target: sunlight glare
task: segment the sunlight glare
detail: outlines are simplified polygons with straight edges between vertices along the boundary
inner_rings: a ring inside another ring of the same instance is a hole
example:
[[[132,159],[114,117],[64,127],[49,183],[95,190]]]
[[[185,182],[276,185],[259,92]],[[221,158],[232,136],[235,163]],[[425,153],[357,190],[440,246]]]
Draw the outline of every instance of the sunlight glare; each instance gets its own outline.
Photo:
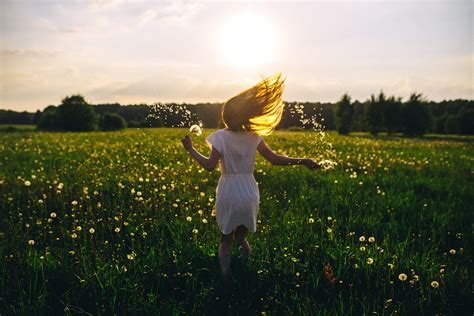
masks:
[[[265,17],[251,13],[246,13],[231,17],[226,22],[220,31],[219,38],[219,45],[220,55],[226,63],[237,66],[254,66],[273,62],[276,56],[275,37],[275,31],[270,22]]]

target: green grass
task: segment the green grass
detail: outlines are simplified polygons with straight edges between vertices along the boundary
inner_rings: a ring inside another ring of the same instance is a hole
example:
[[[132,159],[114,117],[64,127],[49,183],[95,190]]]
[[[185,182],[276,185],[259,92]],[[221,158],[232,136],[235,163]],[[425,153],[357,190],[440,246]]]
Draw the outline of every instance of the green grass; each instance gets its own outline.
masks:
[[[0,312],[7,314],[53,313],[130,314],[317,314],[325,315],[346,314],[427,314],[470,315],[474,312],[472,290],[472,219],[474,200],[474,144],[468,139],[441,139],[373,138],[366,135],[342,136],[331,134],[338,164],[333,171],[311,171],[301,166],[272,167],[258,155],[255,176],[259,184],[261,200],[256,233],[248,236],[254,255],[246,268],[239,262],[234,248],[232,266],[233,278],[228,286],[219,278],[217,254],[219,232],[212,211],[219,171],[207,172],[182,151],[180,140],[186,130],[166,129],[129,129],[120,132],[96,133],[0,133],[0,253],[2,260],[0,274]],[[294,156],[325,156],[324,147],[308,147],[309,132],[276,132],[265,140],[275,151]],[[193,138],[196,147],[207,155],[208,149],[203,141],[205,135]],[[327,263],[332,267],[335,283],[323,273]],[[407,280],[401,282],[399,274],[407,274]],[[434,280],[440,287],[431,287]]]
[[[13,124],[0,124],[0,131],[9,130],[7,129],[14,130],[19,130],[23,131],[30,130],[34,130],[36,129],[36,125],[31,125]]]

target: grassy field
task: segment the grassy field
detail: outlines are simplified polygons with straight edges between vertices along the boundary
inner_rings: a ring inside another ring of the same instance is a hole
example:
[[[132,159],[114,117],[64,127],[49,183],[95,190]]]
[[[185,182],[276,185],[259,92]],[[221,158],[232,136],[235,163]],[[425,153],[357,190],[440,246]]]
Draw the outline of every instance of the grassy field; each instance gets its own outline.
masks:
[[[36,125],[30,125],[12,124],[0,124],[0,132],[7,131],[11,132],[16,131],[32,131],[36,129]]]
[[[1,257],[0,314],[32,313],[83,314],[237,314],[277,315],[282,314],[361,315],[425,314],[470,315],[474,312],[472,288],[472,219],[474,200],[474,144],[471,138],[444,138],[418,139],[390,138],[375,139],[364,134],[346,137],[331,134],[338,165],[331,171],[311,171],[301,166],[273,167],[258,156],[255,171],[261,197],[257,233],[248,237],[255,254],[246,267],[239,261],[234,250],[232,265],[233,279],[228,286],[219,278],[217,254],[219,232],[212,212],[219,171],[205,171],[182,150],[180,139],[186,131],[173,129],[130,130],[98,133],[0,133],[0,253]],[[324,149],[308,146],[309,132],[276,132],[265,140],[277,152],[294,156],[324,156]],[[198,150],[209,153],[203,139],[210,131],[193,139]]]

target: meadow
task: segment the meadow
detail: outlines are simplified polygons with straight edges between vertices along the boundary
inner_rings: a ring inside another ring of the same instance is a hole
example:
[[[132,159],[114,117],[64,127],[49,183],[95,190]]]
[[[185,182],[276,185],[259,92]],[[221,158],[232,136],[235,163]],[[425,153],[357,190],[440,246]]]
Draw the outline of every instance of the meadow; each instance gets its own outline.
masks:
[[[246,265],[239,261],[234,247],[231,283],[224,282],[219,275],[217,253],[219,233],[212,211],[219,171],[208,172],[191,159],[182,148],[180,141],[186,129],[128,129],[117,132],[69,133],[24,132],[0,134],[0,314],[135,314],[346,315],[379,314],[471,315],[474,311],[472,288],[472,219],[474,200],[474,139],[467,137],[412,139],[397,137],[374,138],[364,134],[347,136],[329,135],[337,164],[333,170],[311,171],[301,166],[273,167],[258,155],[255,169],[261,200],[256,233],[248,235],[254,254]],[[271,148],[282,154],[325,158],[325,150],[312,145],[312,132],[278,131],[265,139]],[[193,138],[196,148],[205,154],[210,152],[203,139],[212,131],[204,129],[204,135]]]

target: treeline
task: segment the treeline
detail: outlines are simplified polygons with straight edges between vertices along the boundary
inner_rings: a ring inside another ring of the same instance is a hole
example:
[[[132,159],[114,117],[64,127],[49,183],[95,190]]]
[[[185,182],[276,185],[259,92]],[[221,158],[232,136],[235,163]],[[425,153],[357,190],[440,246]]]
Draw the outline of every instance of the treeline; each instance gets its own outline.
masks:
[[[337,130],[344,135],[352,131],[366,131],[375,135],[382,132],[390,134],[399,133],[416,136],[426,133],[474,134],[474,100],[465,100],[461,99],[437,102],[428,101],[420,94],[412,94],[408,100],[404,101],[399,97],[386,95],[381,91],[377,96],[373,95],[365,101],[352,100],[348,94],[344,94],[337,103],[303,102],[286,102],[283,116],[278,128],[306,127],[311,126],[301,121],[301,114],[306,118],[314,117],[327,130]],[[41,130],[70,130],[74,131],[99,130],[113,130],[128,127],[175,127],[200,121],[208,128],[223,127],[220,116],[222,103],[177,104],[173,103],[149,105],[145,104],[121,105],[117,103],[92,105],[87,103],[82,95],[72,95],[63,99],[59,106],[52,105],[35,113],[0,110],[0,124],[34,124]]]
[[[352,131],[361,131],[370,132],[373,136],[383,132],[388,134],[401,133],[408,136],[420,136],[426,133],[457,134],[474,135],[474,100],[460,100],[436,102],[426,100],[421,94],[414,93],[404,102],[401,97],[385,95],[382,90],[377,96],[373,95],[369,99],[362,103],[357,100],[353,102],[348,94],[344,94],[335,106],[335,116],[336,128],[340,134],[346,134]]]

